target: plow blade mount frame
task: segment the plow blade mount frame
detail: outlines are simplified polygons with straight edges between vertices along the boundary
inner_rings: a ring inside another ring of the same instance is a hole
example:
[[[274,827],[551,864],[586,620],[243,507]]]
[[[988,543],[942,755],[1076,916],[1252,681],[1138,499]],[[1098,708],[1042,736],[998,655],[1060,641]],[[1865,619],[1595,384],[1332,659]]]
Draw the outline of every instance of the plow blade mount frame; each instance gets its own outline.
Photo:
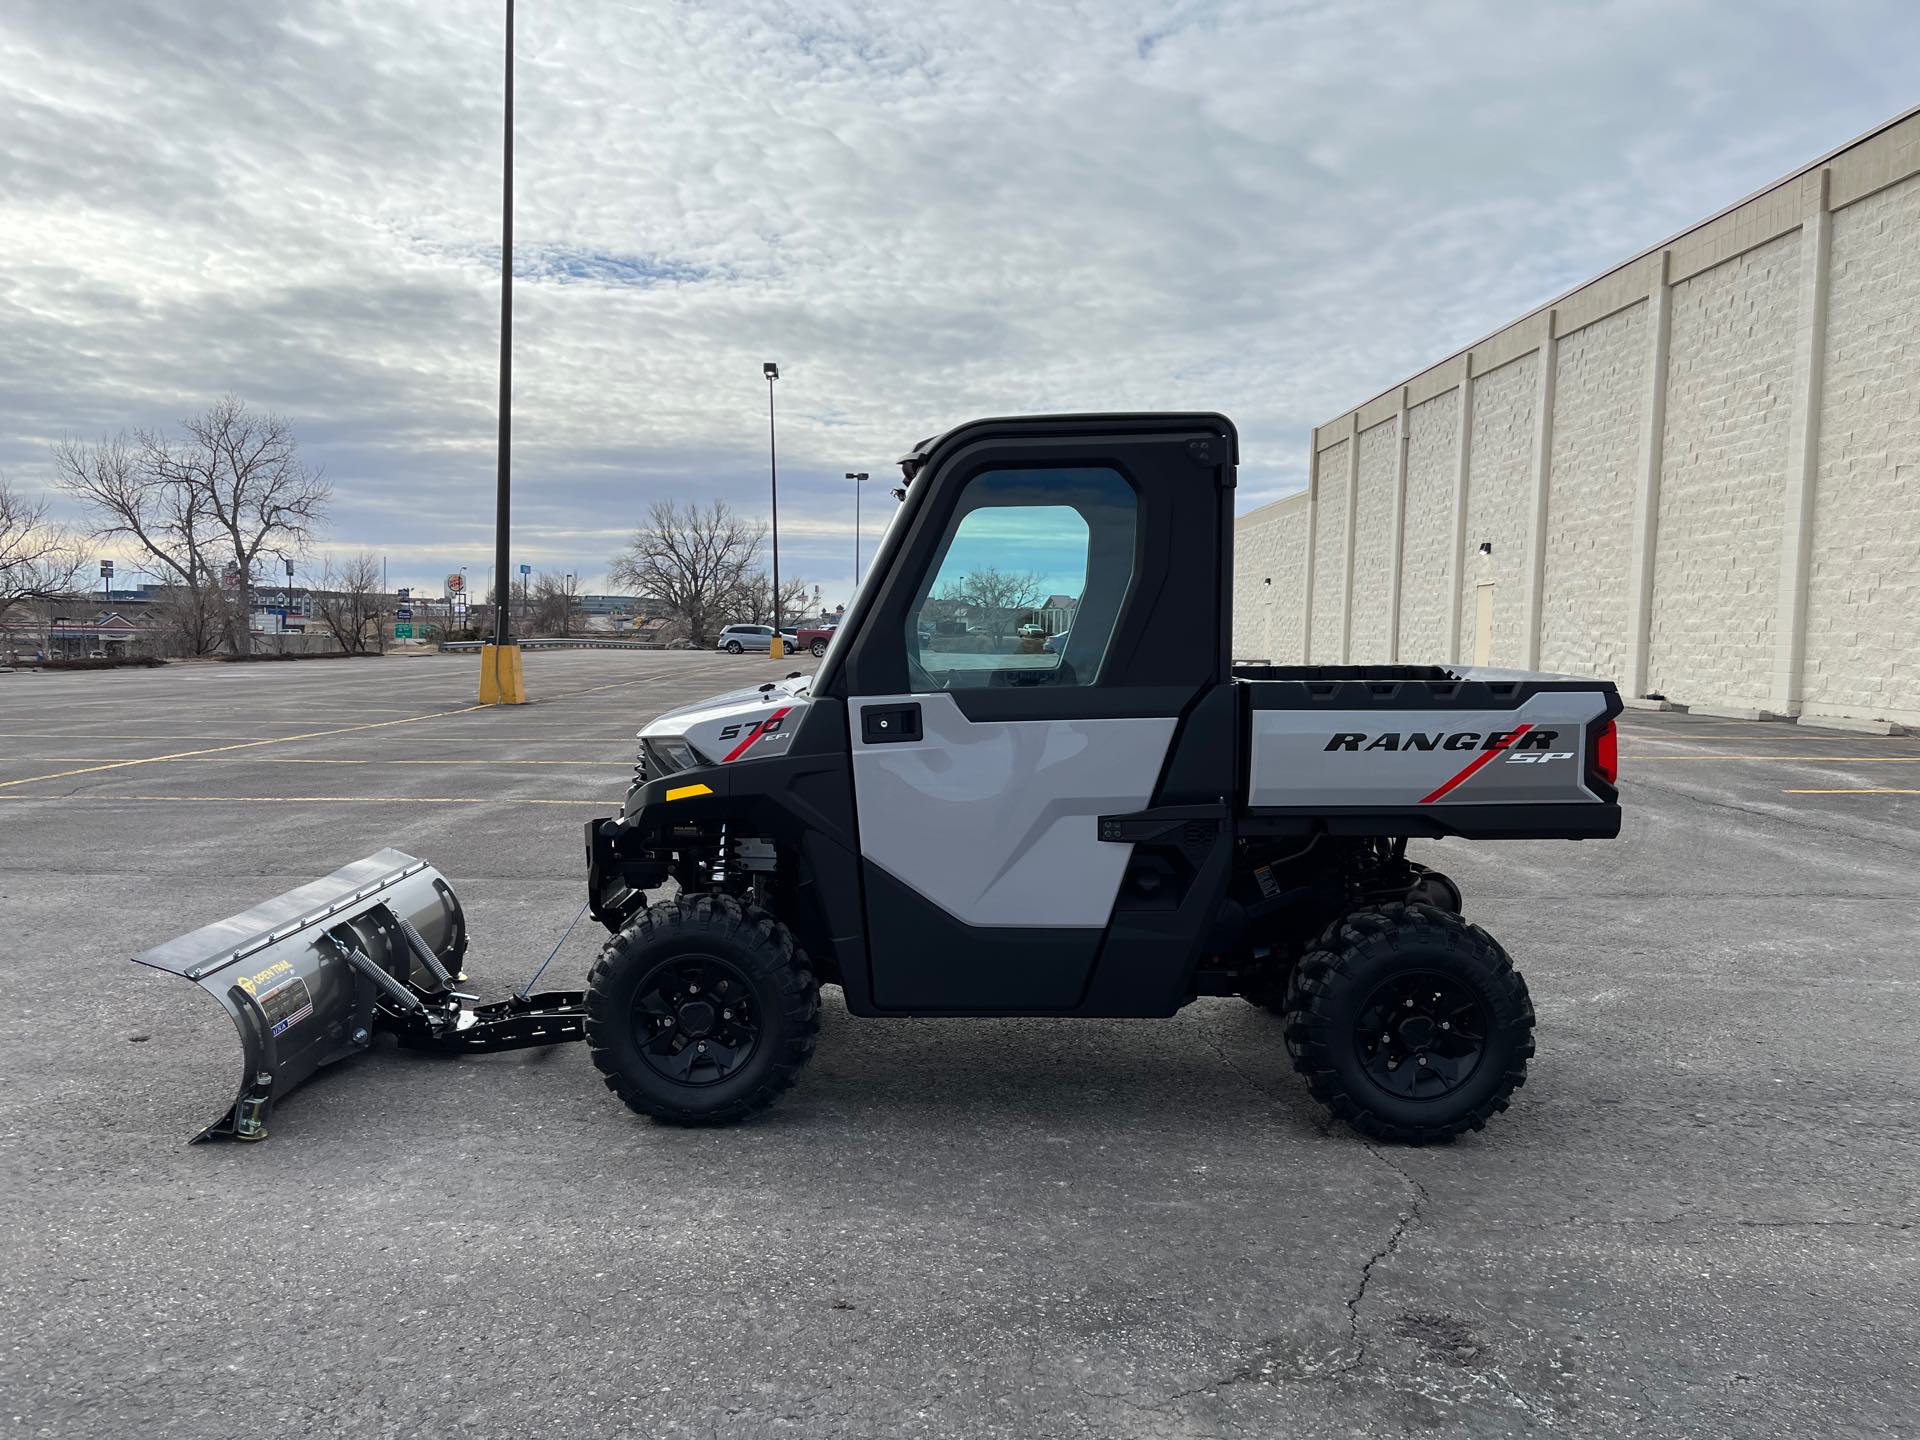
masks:
[[[464,913],[450,886],[430,863],[388,848],[239,913],[142,952],[133,961],[193,981],[227,1011],[242,1041],[243,1064],[238,1092],[232,1107],[194,1139],[264,1140],[273,1104],[318,1069],[368,1048],[377,1031],[392,1031],[406,1047],[452,1054],[523,1048],[584,1038],[583,996],[577,992],[549,992],[470,1007],[474,997],[456,990],[468,944]]]

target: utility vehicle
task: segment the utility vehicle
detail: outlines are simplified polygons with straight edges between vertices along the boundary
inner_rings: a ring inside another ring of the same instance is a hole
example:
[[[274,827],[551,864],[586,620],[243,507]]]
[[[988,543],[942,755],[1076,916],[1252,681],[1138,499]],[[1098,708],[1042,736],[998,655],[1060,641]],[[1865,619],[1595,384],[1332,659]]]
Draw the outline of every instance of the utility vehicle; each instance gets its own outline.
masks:
[[[855,1016],[1168,1017],[1199,996],[1239,996],[1280,1016],[1275,1032],[1319,1101],[1366,1134],[1411,1142],[1447,1140],[1505,1108],[1534,1050],[1529,992],[1499,943],[1464,917],[1455,882],[1408,856],[1408,839],[1608,838],[1618,834],[1613,686],[1602,681],[1416,666],[1236,666],[1230,653],[1235,429],[1218,414],[1161,414],[981,420],[949,431],[903,458],[906,487],[876,559],[811,678],[796,673],[671,712],[646,725],[625,806],[586,825],[588,909],[611,933],[583,993],[518,994],[483,1006],[458,989],[467,929],[454,893],[427,862],[390,850],[135,958],[197,982],[235,1018],[246,1054],[239,1098],[201,1137],[260,1138],[275,1096],[388,1029],[407,1045],[459,1054],[584,1038],[608,1086],[633,1108],[670,1123],[727,1123],[765,1106],[791,1085],[816,1045],[820,984],[836,984]],[[1078,597],[1071,628],[1051,637],[973,635],[950,618],[958,608],[1016,609],[1032,591]]]
[[[857,1016],[1169,1016],[1200,995],[1239,995],[1281,1016],[1284,1041],[1316,1098],[1368,1134],[1412,1141],[1447,1139],[1505,1108],[1531,1057],[1533,1014],[1524,983],[1494,938],[1464,919],[1456,884],[1407,856],[1409,837],[1604,839],[1619,833],[1611,683],[1534,675],[1479,675],[1434,667],[1236,666],[1230,657],[1235,429],[1218,414],[985,419],[920,445],[901,462],[909,483],[876,560],[818,669],[679,709],[648,724],[622,815],[587,824],[590,909],[612,933],[586,994],[588,1045],[609,1086],[635,1110],[684,1124],[738,1120],[790,1086],[815,1045],[818,985],[836,984]],[[943,599],[1006,592],[1010,571],[1080,599],[1073,626],[1056,644],[1022,639],[997,648],[925,623]]]

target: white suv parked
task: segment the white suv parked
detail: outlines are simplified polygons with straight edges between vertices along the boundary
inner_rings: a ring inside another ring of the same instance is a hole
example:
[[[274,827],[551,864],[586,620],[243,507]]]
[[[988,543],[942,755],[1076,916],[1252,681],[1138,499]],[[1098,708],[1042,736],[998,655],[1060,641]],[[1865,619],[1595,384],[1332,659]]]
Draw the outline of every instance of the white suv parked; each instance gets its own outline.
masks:
[[[769,625],[729,625],[721,632],[715,649],[734,654],[749,653],[770,653],[773,627]]]

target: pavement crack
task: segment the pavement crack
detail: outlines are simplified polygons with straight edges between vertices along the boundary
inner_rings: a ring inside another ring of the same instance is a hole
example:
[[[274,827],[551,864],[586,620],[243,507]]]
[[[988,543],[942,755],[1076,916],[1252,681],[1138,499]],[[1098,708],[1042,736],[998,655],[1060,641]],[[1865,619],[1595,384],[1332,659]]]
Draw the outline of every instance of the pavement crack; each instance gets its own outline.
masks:
[[[1352,1356],[1339,1369],[1339,1373],[1350,1373],[1366,1361],[1369,1345],[1363,1333],[1360,1310],[1377,1267],[1397,1252],[1406,1236],[1420,1220],[1431,1197],[1425,1187],[1400,1164],[1371,1142],[1361,1141],[1369,1155],[1392,1171],[1406,1188],[1407,1203],[1399,1212],[1394,1227],[1381,1248],[1375,1251],[1363,1265],[1355,1287],[1345,1303],[1348,1318],[1349,1342],[1353,1347]]]
[[[1198,1029],[1203,1042],[1213,1051],[1223,1064],[1251,1089],[1274,1105],[1282,1103],[1280,1096],[1255,1079],[1236,1062],[1202,1025]]]

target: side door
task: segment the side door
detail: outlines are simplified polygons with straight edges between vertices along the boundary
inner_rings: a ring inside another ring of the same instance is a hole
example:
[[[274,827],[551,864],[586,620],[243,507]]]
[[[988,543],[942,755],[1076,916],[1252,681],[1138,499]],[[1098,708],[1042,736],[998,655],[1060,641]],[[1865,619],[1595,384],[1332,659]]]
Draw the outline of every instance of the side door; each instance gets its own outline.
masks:
[[[1222,539],[1232,465],[1196,463],[1191,434],[1028,436],[1014,433],[935,450],[879,560],[888,567],[828,685],[846,696],[872,1000],[876,1008],[973,1013],[1071,1010],[1086,1005],[1134,848],[1100,836],[1100,818],[1146,810],[1158,793],[1184,714],[1222,678],[1226,643]],[[1025,634],[1046,616],[1060,623],[1054,638]]]

